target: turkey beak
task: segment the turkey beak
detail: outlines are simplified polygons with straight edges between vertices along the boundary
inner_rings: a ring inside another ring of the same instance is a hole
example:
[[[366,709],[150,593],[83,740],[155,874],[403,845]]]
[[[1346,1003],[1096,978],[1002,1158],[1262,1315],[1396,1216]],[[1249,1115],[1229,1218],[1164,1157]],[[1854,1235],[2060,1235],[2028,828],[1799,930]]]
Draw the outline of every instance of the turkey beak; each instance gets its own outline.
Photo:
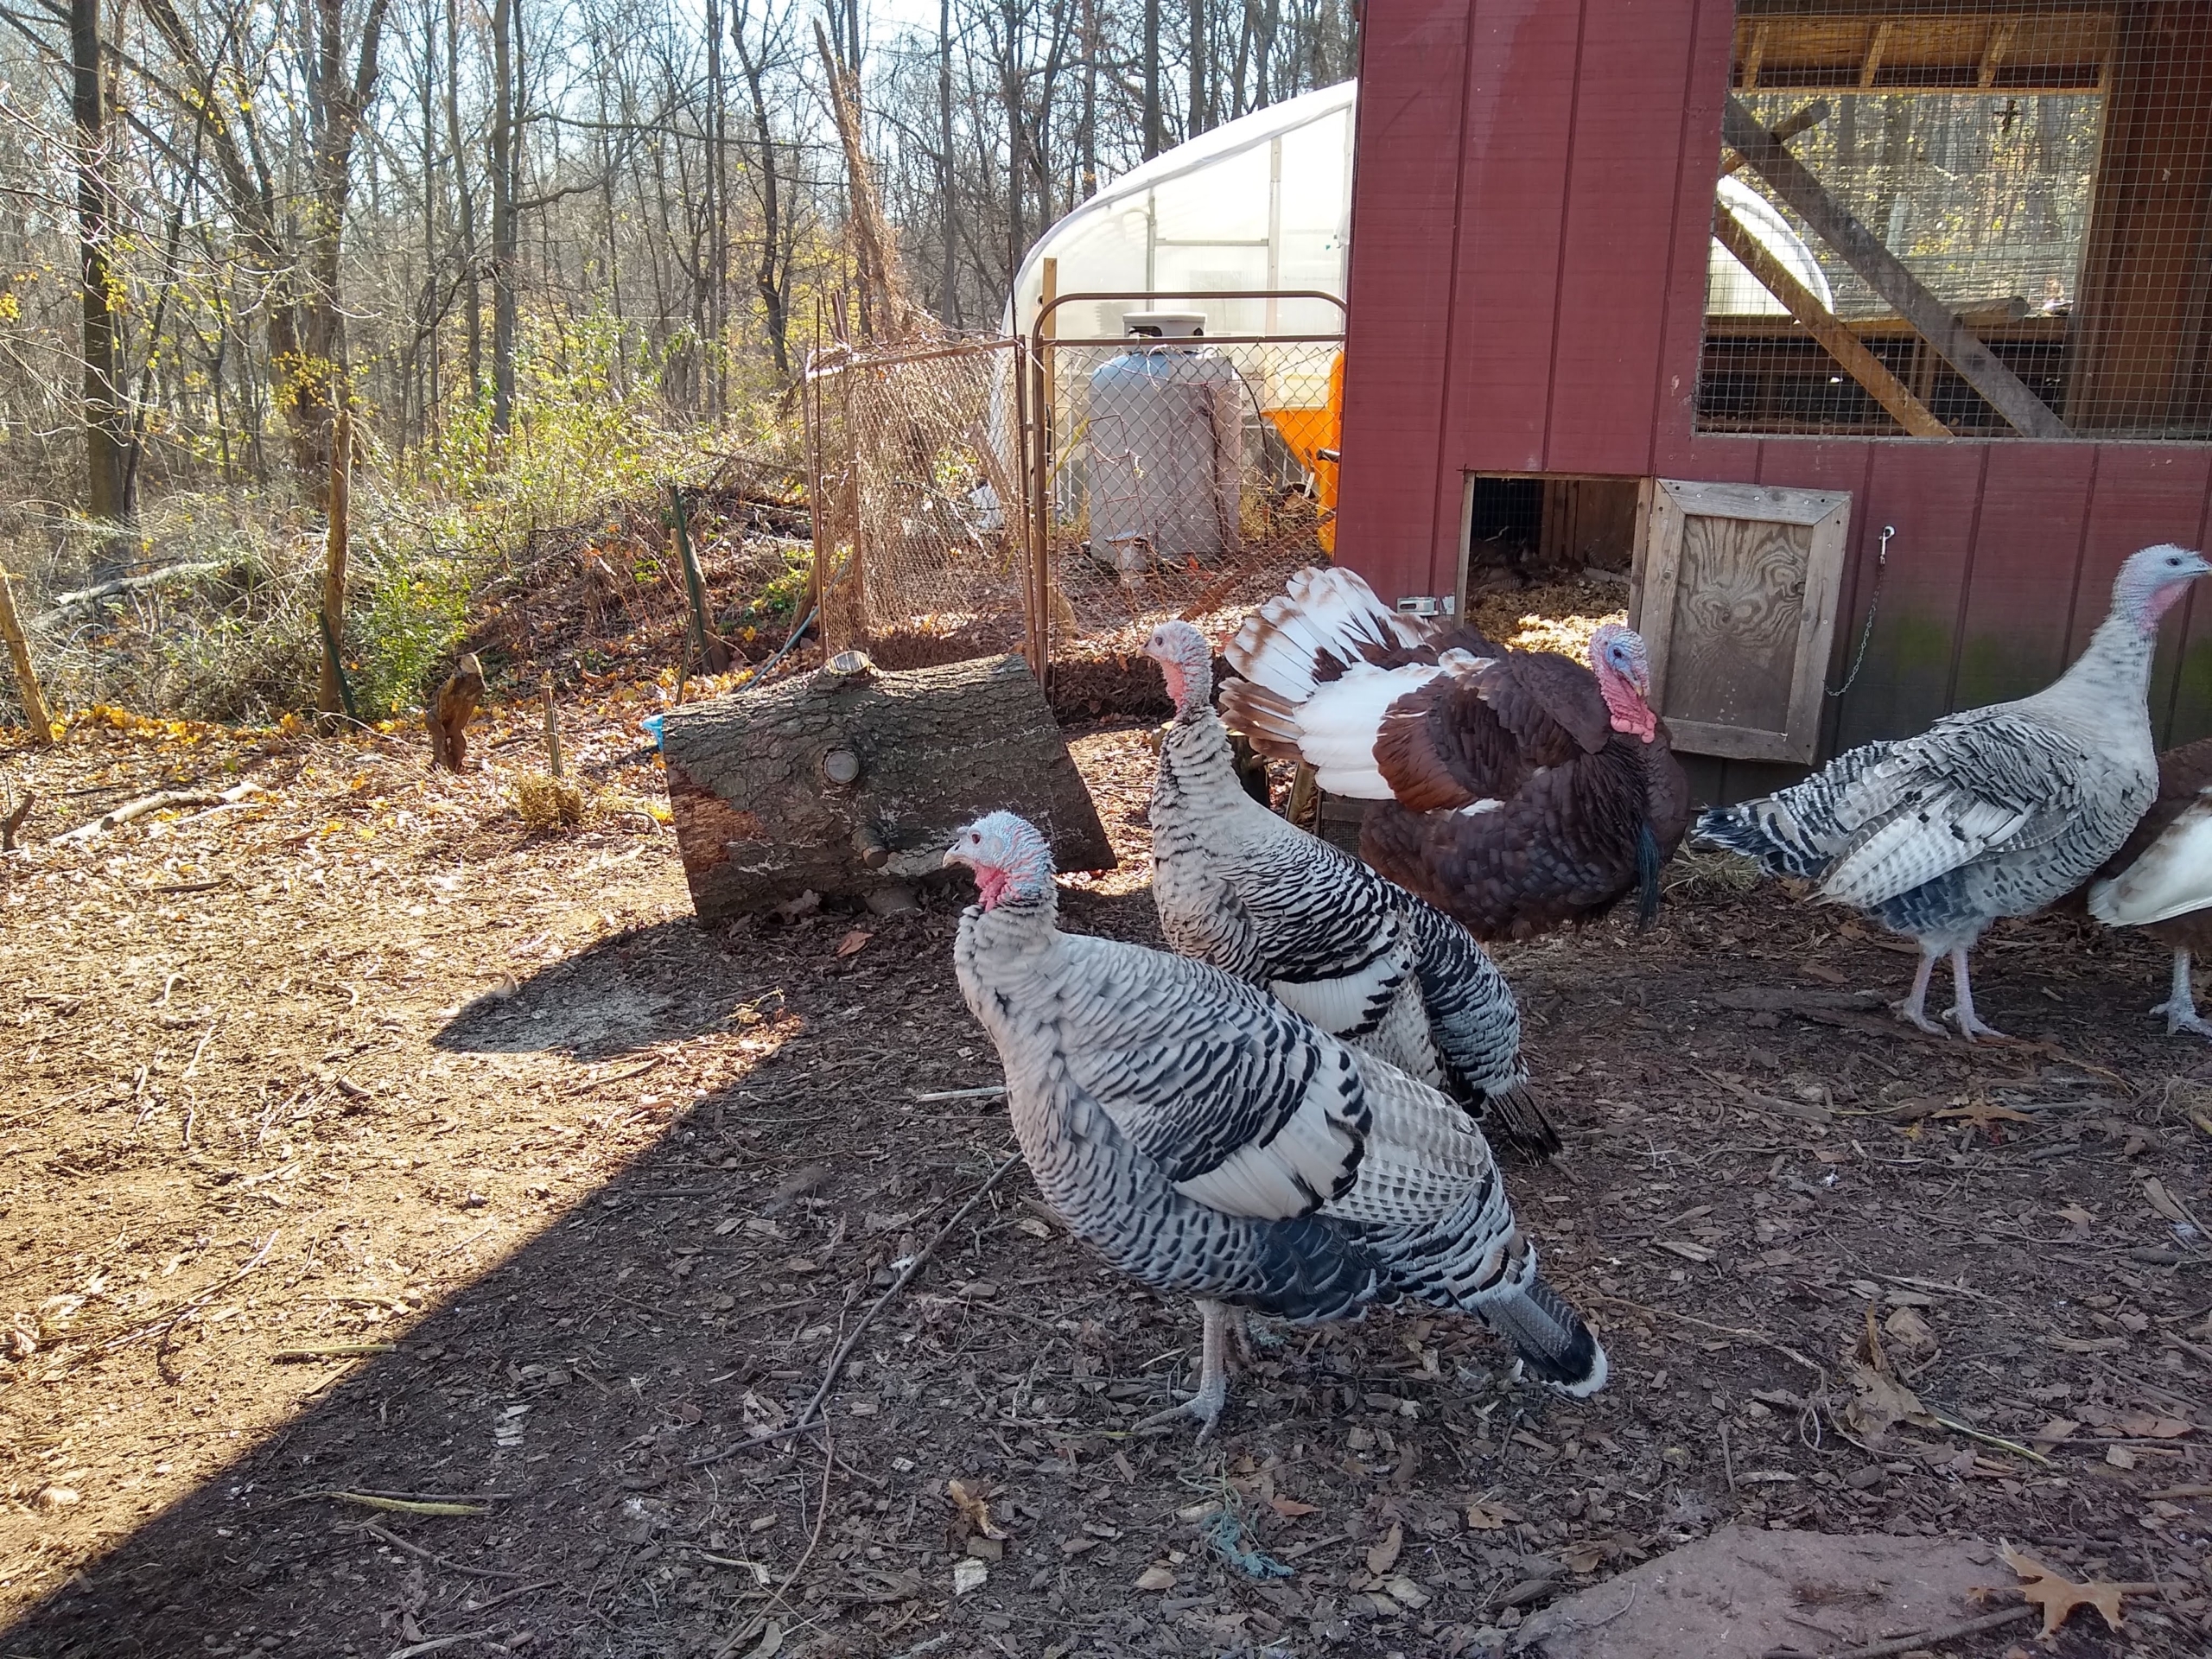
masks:
[[[1639,696],[1648,704],[1651,695],[1651,683],[1649,670],[1646,663],[1639,661],[1632,664],[1630,674],[1630,682]]]

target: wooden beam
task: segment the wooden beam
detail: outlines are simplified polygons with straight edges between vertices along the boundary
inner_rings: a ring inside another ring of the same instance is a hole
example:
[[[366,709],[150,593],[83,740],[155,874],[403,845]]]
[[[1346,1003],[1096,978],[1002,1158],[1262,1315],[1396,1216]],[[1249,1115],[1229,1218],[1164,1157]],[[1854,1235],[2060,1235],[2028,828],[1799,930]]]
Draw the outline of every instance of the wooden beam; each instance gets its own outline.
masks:
[[[1875,25],[1860,70],[1859,84],[1862,90],[1873,89],[1881,63],[1895,26],[1894,20],[1884,20]]]
[[[1979,67],[1977,84],[1980,89],[1988,90],[1993,87],[1996,76],[2018,30],[2018,19],[2001,19],[1993,22],[1982,60]]]
[[[1769,36],[1770,24],[1764,20],[1754,24],[1746,52],[1742,75],[1742,90],[1748,92],[1758,90],[1759,75]]]
[[[1873,232],[1854,218],[1736,97],[1729,96],[1723,110],[1723,139],[1859,276],[1913,326],[2000,415],[2024,436],[2055,439],[2072,436],[2065,423],[1973,334],[1960,317],[1922,283]]]
[[[1830,107],[1825,100],[1817,100],[1790,115],[1771,130],[1776,139],[1785,143],[1824,121],[1830,112]],[[1725,152],[1721,170],[1723,177],[1731,175],[1742,168],[1745,163],[1741,154],[1731,149]]]
[[[1763,284],[1859,385],[1914,437],[1948,437],[1955,435],[1891,372],[1843,321],[1835,316],[1737,219],[1725,203],[1715,202],[1713,237]]]

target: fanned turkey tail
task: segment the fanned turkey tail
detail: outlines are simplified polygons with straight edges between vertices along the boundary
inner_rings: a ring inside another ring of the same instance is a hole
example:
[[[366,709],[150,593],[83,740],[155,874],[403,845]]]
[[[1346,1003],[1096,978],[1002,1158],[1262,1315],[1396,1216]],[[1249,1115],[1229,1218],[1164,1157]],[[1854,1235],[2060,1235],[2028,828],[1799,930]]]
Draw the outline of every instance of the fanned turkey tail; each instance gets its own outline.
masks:
[[[1516,1348],[1528,1372],[1573,1397],[1587,1397],[1603,1389],[1610,1370],[1605,1351],[1579,1315],[1541,1278],[1531,1274],[1524,1282],[1483,1303],[1480,1317]]]
[[[1315,768],[1321,788],[1333,794],[1386,800],[1391,792],[1376,765],[1373,748],[1391,704],[1440,673],[1426,631],[1385,608],[1362,579],[1347,570],[1307,569],[1289,578],[1285,593],[1271,598],[1243,622],[1224,654],[1242,678],[1224,684],[1219,701],[1224,718],[1271,758],[1303,760]]]

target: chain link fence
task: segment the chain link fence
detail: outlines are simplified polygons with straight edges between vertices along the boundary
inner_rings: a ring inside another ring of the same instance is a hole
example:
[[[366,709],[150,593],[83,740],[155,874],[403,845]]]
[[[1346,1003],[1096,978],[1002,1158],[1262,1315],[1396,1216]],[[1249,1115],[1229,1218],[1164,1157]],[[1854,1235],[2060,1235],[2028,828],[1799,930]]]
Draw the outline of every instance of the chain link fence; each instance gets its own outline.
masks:
[[[1252,601],[1278,586],[1283,571],[1325,556],[1332,549],[1343,359],[1340,338],[1185,338],[1039,340],[1034,377],[1041,411],[1027,505],[1052,606],[1055,644],[1141,632],[1166,615],[1206,613]]]
[[[907,667],[1020,649],[1035,664],[1129,652],[1160,619],[1247,607],[1279,586],[1284,571],[1325,556],[1332,548],[1342,381],[1341,335],[973,340],[923,349],[824,355],[806,376],[817,589],[826,649],[863,646],[885,667]]]
[[[807,413],[814,477],[816,578],[826,650],[864,645],[887,667],[899,667],[1025,649],[1029,639],[1031,571],[1020,508],[1020,343],[996,338],[907,351],[830,355],[809,365]]]

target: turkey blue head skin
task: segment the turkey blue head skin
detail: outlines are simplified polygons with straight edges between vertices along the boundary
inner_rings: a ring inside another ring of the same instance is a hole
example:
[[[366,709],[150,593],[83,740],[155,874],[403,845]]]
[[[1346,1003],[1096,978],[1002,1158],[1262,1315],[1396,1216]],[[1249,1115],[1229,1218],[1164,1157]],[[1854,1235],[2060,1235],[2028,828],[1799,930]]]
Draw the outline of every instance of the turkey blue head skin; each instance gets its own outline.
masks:
[[[986,815],[961,830],[944,855],[944,863],[967,865],[976,877],[981,906],[987,911],[1010,899],[1034,899],[1051,887],[1052,867],[1049,848],[1043,836],[1030,823],[1011,812],[999,811]]]
[[[2140,550],[2123,563],[2114,583],[2114,607],[2126,613],[2146,636],[2156,633],[2164,613],[2183,594],[2190,582],[2212,570],[2212,566],[2199,554],[2172,544],[2162,544]]]
[[[1606,624],[1592,633],[1589,651],[1590,661],[1609,711],[1612,730],[1636,736],[1647,744],[1656,740],[1656,716],[1649,705],[1650,678],[1646,645],[1640,634],[1621,624]]]
[[[1174,620],[1160,624],[1151,632],[1143,649],[1146,655],[1160,664],[1169,696],[1179,716],[1194,707],[1207,706],[1211,702],[1212,652],[1200,630],[1186,621]]]

